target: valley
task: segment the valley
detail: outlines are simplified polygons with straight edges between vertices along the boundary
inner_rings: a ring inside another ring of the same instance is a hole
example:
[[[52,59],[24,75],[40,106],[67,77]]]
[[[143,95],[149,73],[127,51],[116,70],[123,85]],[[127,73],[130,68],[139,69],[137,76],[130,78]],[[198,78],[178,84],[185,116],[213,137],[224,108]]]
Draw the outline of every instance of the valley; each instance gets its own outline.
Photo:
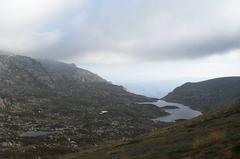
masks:
[[[170,152],[179,157],[177,152],[189,151],[186,155],[191,154],[193,150],[188,148],[193,141],[186,136],[188,130],[192,137],[196,137],[204,132],[199,128],[201,124],[208,125],[205,121],[212,120],[225,128],[227,123],[222,123],[222,116],[226,116],[226,122],[233,122],[228,126],[233,132],[238,133],[238,127],[233,128],[232,125],[238,126],[236,116],[239,116],[238,103],[234,107],[234,114],[231,107],[225,111],[219,111],[217,116],[211,114],[206,114],[206,105],[196,105],[197,99],[188,106],[182,104],[174,103],[177,101],[185,103],[184,100],[175,100],[175,92],[178,92],[179,87],[161,100],[131,93],[126,91],[124,87],[113,84],[95,74],[71,64],[48,60],[37,60],[23,56],[16,56],[0,55],[0,156],[1,159],[47,159],[63,157],[68,159],[72,158],[125,158],[152,158],[149,156],[160,156],[167,159]],[[239,97],[237,89],[229,89],[228,94],[234,94],[230,98],[222,93],[221,100],[217,103],[220,105],[228,105]],[[172,145],[175,140],[183,143],[185,149],[176,148]],[[230,139],[226,139],[227,144],[222,147],[229,149],[229,146],[238,144]],[[211,95],[205,97],[204,101],[211,101],[213,95],[218,96],[218,91],[213,91]],[[157,134],[160,132],[160,137],[156,136],[156,143],[152,142],[152,138],[151,134]],[[211,125],[205,130],[209,132],[219,128]],[[111,151],[103,145],[117,145],[116,152],[114,146]],[[221,85],[214,86],[215,90],[222,89],[222,82]],[[161,153],[157,151],[160,149],[165,149],[169,146],[167,151]],[[208,110],[214,110],[217,105],[209,106]],[[227,85],[235,85],[227,80]],[[147,147],[151,147],[152,151],[148,151]],[[192,87],[191,91],[199,90]],[[228,150],[230,156],[234,154]],[[142,147],[142,143],[148,143]],[[188,96],[183,94],[187,98],[191,98]],[[201,118],[202,110],[204,114]],[[227,136],[231,133],[226,132]],[[227,115],[230,115],[229,121]],[[238,136],[235,137],[237,142]],[[193,93],[197,97],[197,93]],[[177,99],[181,99],[180,95]],[[149,133],[151,137],[147,137]],[[169,151],[173,149],[175,152]],[[89,154],[92,150],[93,154]],[[202,156],[202,152],[198,155]]]
[[[184,120],[191,119],[198,116],[202,115],[203,114],[199,111],[194,110],[189,107],[190,106],[185,106],[181,104],[177,103],[171,103],[161,100],[156,101],[158,102],[146,102],[146,104],[152,104],[157,106],[158,107],[163,108],[165,112],[169,113],[169,115],[162,116],[154,119],[151,119],[155,122],[175,122],[180,120]]]
[[[133,140],[116,142],[98,148],[87,150],[77,154],[68,155],[60,159],[109,159],[113,158],[126,159],[170,159],[181,158],[185,159],[189,158],[210,159],[238,159],[240,156],[240,127],[239,123],[240,113],[240,103],[238,101],[223,108],[215,112],[209,113],[191,120],[176,124],[165,128],[159,129],[148,135],[141,137],[137,137]]]
[[[0,159],[240,159],[240,8],[240,1],[235,0],[103,0],[0,0]]]
[[[159,127],[164,127],[168,123],[154,123],[151,119],[168,114],[164,110],[153,105],[136,104],[140,102],[155,101],[156,99],[130,93],[125,91],[123,87],[111,84],[97,75],[85,70],[78,68],[74,65],[53,61],[32,59],[28,57],[0,55],[0,97],[1,101],[0,118],[0,127],[1,131],[0,140],[0,158],[7,158],[30,159],[35,157],[46,158],[52,158],[58,151],[58,155],[75,152],[92,147],[118,140],[124,140],[148,133]]]

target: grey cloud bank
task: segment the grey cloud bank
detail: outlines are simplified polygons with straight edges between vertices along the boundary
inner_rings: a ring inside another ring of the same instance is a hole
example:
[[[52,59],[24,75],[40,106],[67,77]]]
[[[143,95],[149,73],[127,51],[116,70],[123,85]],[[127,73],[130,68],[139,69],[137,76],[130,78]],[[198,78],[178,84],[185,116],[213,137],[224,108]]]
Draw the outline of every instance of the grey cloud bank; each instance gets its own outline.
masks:
[[[150,61],[157,61],[195,58],[218,54],[227,53],[231,51],[240,49],[240,11],[238,7],[240,4],[239,0],[204,0],[200,1],[192,0],[174,0],[170,1],[162,0],[113,0],[55,0],[51,1],[43,0],[22,0],[21,3],[16,0],[4,0],[0,2],[0,50],[36,57],[47,57],[60,60],[69,60],[77,58],[84,63],[91,63],[91,57],[97,57],[100,55],[104,57],[113,56],[117,58],[128,57],[133,60]],[[101,63],[104,58],[95,58],[94,63]]]

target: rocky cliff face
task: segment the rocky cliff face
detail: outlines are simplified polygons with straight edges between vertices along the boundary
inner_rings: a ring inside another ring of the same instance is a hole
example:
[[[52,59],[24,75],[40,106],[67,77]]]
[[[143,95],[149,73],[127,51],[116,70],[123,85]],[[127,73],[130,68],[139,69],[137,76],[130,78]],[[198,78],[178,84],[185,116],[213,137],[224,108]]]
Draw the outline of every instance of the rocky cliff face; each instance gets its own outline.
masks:
[[[163,99],[170,102],[175,102],[180,103],[191,106],[192,108],[205,112],[209,111],[214,110],[218,107],[238,99],[240,99],[240,77],[223,77],[225,78],[221,78],[213,79],[205,81],[193,83],[186,83],[183,85],[174,89],[174,91],[170,93],[166,96]]]

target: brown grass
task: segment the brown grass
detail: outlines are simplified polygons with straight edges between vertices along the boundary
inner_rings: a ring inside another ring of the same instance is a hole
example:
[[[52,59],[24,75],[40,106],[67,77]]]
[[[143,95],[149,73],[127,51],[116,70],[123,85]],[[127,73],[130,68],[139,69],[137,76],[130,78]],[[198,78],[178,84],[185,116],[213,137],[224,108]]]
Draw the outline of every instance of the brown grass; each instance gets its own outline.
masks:
[[[223,131],[219,130],[214,130],[216,131],[212,131],[205,135],[196,137],[193,141],[193,147],[194,149],[203,147],[214,143],[222,141],[224,139],[225,133]]]

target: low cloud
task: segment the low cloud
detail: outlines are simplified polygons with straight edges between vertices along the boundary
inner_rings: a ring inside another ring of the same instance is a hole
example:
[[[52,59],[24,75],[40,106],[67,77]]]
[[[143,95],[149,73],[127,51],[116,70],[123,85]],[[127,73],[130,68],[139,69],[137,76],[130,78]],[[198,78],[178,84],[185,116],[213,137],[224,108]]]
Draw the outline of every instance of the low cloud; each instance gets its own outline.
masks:
[[[114,62],[119,63],[130,62],[139,60],[144,61],[157,61],[198,58],[218,54],[227,53],[231,51],[240,49],[240,11],[238,7],[240,4],[239,0],[214,0],[210,1],[206,0],[199,1],[185,0],[174,0],[170,1],[162,0],[155,1],[149,0],[101,0],[55,0],[51,1],[43,0],[23,0],[21,3],[16,0],[4,0],[0,2],[0,50],[13,52],[35,57],[47,57],[60,60],[64,60],[79,59],[79,63],[103,63]]]

